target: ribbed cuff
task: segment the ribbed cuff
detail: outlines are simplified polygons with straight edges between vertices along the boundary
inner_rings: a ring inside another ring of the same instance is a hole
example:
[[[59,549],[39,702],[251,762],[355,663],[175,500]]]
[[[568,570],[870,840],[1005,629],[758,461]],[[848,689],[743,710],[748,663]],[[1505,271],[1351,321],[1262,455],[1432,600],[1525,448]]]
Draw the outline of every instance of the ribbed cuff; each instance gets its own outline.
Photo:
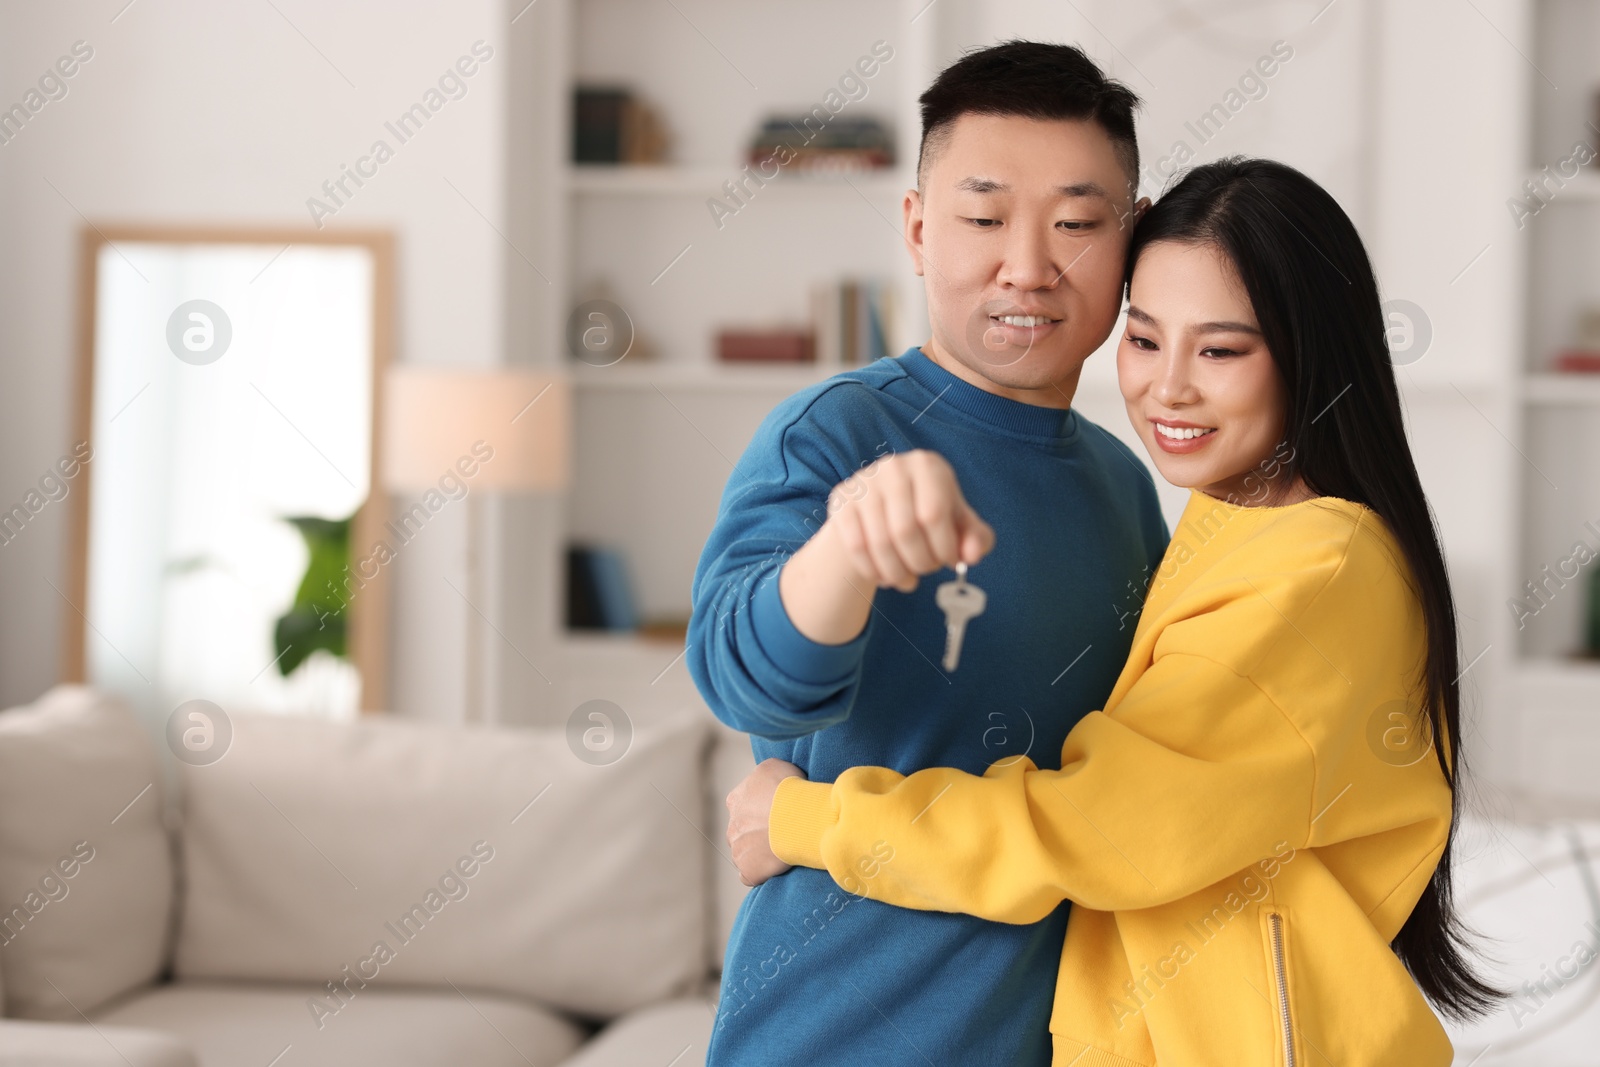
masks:
[[[790,777],[779,782],[769,817],[769,845],[779,859],[791,865],[827,869],[821,853],[821,841],[823,833],[838,823],[832,800],[832,783],[810,781],[800,777]]]
[[[770,661],[791,678],[804,684],[826,685],[847,682],[862,662],[867,630],[849,642],[839,645],[822,644],[807,637],[795,627],[782,603],[779,588],[779,575],[776,571],[770,578],[759,585],[751,598],[750,624],[762,649]]]
[[[1073,1067],[1148,1067],[1142,1062],[1122,1057],[1056,1032],[1052,1031],[1053,1054],[1052,1063],[1069,1064]]]

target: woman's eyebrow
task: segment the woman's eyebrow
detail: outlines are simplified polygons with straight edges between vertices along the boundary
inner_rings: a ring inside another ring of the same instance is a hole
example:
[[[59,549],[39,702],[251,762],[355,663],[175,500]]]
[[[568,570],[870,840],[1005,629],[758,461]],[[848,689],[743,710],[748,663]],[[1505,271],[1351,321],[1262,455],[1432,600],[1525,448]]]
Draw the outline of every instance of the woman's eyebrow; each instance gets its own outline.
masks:
[[[1159,326],[1159,322],[1152,316],[1138,308],[1130,304],[1127,311],[1128,318],[1141,322],[1152,327]]]
[[[1206,333],[1223,332],[1236,332],[1260,336],[1261,332],[1259,328],[1247,323],[1232,321],[1215,321],[1198,324],[1194,329],[1198,332]],[[1127,311],[1128,318],[1152,327],[1161,325],[1157,319],[1135,306],[1130,304]]]

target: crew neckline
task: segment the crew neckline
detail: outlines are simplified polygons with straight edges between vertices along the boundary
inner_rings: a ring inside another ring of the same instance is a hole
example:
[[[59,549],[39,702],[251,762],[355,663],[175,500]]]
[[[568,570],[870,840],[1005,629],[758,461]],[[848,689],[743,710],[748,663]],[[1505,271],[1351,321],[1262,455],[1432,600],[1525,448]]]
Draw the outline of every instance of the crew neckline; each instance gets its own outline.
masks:
[[[1197,488],[1190,488],[1192,504],[1198,499],[1215,506],[1219,506],[1241,513],[1276,513],[1323,502],[1329,502],[1360,510],[1366,510],[1364,505],[1347,499],[1324,494],[1288,504],[1278,505],[1251,505],[1237,504],[1211,495]]]
[[[917,346],[912,346],[895,359],[907,375],[928,390],[935,399],[926,410],[935,412],[938,406],[947,405],[1001,432],[1035,441],[1058,445],[1070,443],[1078,437],[1081,419],[1074,407],[1053,408],[1030,404],[992,393],[968,382],[937,364]]]

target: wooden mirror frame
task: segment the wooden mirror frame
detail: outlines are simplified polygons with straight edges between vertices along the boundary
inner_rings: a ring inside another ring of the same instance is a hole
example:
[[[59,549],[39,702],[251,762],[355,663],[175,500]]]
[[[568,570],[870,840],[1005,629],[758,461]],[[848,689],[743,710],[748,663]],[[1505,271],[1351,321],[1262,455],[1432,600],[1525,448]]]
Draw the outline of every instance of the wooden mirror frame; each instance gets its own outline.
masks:
[[[377,543],[388,516],[388,498],[380,478],[383,380],[393,354],[394,235],[386,231],[362,230],[321,231],[296,228],[129,225],[89,225],[80,232],[77,380],[74,400],[76,441],[92,441],[98,264],[101,246],[131,243],[258,245],[287,248],[297,245],[364,247],[372,256],[372,359],[369,493],[351,525],[351,560],[360,558],[360,547]],[[351,600],[347,622],[347,655],[361,677],[360,709],[363,714],[388,710],[388,612],[390,575],[385,567],[364,582],[361,596]],[[72,611],[64,615],[60,677],[63,682],[86,683],[87,559],[93,462],[81,469],[81,483],[71,497],[65,593]]]

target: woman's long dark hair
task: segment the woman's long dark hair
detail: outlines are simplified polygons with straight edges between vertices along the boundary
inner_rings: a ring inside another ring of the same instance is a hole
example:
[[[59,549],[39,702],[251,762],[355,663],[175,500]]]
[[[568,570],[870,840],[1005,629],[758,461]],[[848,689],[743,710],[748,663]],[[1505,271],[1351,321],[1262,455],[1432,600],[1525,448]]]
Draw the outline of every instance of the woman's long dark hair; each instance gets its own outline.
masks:
[[[1141,252],[1155,242],[1208,243],[1220,248],[1236,268],[1288,393],[1283,437],[1294,450],[1284,465],[1286,485],[1299,474],[1313,492],[1363,504],[1384,519],[1408,562],[1426,626],[1426,658],[1422,673],[1427,728],[1452,797],[1450,835],[1431,880],[1391,945],[1425,994],[1444,1013],[1461,1020],[1488,1012],[1505,994],[1480,980],[1469,961],[1468,934],[1453,906],[1451,864],[1461,768],[1459,666],[1455,609],[1442,550],[1406,437],[1376,278],[1357,230],[1335,200],[1309,177],[1279,162],[1233,157],[1194,168],[1144,214],[1133,231],[1127,263],[1129,280]]]

